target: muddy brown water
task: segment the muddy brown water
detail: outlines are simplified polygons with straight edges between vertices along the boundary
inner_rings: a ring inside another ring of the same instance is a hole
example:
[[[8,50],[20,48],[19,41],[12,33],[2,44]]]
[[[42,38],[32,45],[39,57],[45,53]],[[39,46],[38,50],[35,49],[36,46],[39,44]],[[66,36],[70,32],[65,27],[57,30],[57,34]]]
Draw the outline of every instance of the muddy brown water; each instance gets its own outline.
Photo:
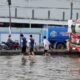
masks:
[[[80,57],[78,56],[70,56],[66,55],[62,56],[63,55],[59,56],[61,55],[54,55],[50,57],[46,58],[43,56],[36,56],[35,61],[35,63],[33,63],[29,60],[28,59],[24,65],[22,65],[22,58],[21,60],[22,56],[20,55],[17,56],[0,56],[0,80],[80,80]]]

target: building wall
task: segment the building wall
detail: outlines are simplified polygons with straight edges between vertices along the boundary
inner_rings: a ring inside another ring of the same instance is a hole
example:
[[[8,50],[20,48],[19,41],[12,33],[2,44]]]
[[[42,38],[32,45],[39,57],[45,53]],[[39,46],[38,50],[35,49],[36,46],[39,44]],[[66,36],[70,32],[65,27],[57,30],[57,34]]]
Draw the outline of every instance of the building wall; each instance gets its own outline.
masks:
[[[11,36],[12,40],[14,41],[18,41],[20,44],[20,33],[23,33],[27,40],[28,42],[29,38],[29,35],[32,34],[35,41],[37,45],[41,44],[41,40],[40,35],[41,37],[40,32],[41,34],[41,28],[37,29],[33,28],[34,29],[24,28],[11,28],[12,33]],[[2,42],[6,42],[8,38],[9,33],[8,28],[0,28],[0,44]]]
[[[17,13],[17,18],[32,18],[32,10],[34,10],[34,19],[48,19],[48,11],[50,11],[50,19],[57,20],[62,20],[63,18],[63,12],[65,12],[65,20],[68,20],[70,17],[70,1],[68,0],[10,0],[12,1],[11,10],[11,16],[14,17],[15,17],[15,8],[17,8],[17,12],[16,15]],[[0,0],[0,17],[9,17],[8,5],[7,0]],[[73,8],[74,8],[73,12],[74,10],[73,15],[73,20],[76,20],[76,13],[78,13],[79,14],[78,17],[80,17],[80,7],[79,3],[80,4],[79,0],[73,0]]]

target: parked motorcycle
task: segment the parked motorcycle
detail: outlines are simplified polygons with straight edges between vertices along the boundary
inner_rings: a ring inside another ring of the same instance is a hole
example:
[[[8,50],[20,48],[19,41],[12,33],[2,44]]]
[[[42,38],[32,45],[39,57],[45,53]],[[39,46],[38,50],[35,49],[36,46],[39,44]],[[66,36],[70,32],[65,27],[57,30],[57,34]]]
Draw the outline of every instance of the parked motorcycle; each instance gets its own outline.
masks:
[[[3,42],[0,44],[1,48],[2,49],[11,50],[15,50],[20,48],[20,46],[18,42]]]

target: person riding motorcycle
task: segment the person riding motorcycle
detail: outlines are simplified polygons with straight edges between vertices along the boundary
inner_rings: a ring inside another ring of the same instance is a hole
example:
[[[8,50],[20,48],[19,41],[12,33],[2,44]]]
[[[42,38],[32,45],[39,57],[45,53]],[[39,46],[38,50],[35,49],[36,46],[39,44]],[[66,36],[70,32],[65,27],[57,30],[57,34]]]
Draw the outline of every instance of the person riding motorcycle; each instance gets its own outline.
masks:
[[[9,35],[8,38],[7,43],[12,43],[14,41],[11,39],[11,35]]]

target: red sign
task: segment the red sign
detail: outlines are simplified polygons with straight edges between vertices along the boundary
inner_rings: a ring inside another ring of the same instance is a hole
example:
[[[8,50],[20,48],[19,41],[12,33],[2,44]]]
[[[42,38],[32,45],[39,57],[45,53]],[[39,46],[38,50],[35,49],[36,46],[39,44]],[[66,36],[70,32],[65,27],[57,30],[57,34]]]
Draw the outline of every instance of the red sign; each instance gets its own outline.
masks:
[[[78,39],[78,35],[76,34],[72,34],[72,38],[76,39],[77,37]]]

